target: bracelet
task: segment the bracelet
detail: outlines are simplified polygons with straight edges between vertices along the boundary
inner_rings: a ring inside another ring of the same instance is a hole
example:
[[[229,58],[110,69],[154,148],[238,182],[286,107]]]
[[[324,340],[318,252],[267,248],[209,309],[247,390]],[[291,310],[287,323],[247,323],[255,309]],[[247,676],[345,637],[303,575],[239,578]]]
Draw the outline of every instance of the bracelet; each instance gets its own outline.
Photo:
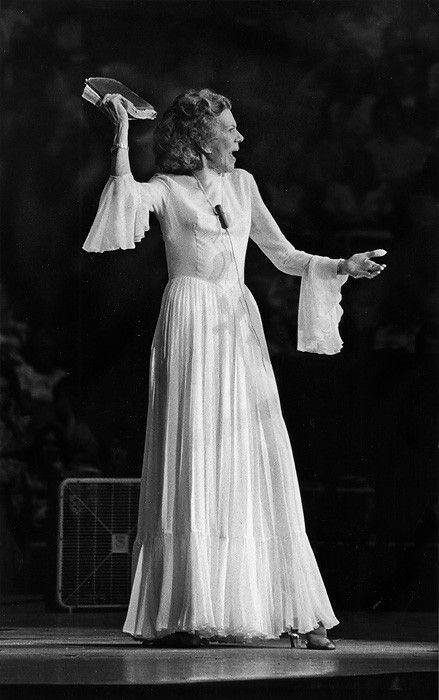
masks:
[[[338,275],[342,274],[341,271],[342,266],[345,261],[345,259],[340,259],[337,266],[336,274]]]
[[[115,143],[110,149],[111,153],[112,152],[118,149],[123,149],[128,151],[129,149],[128,145],[124,145],[120,143]]]

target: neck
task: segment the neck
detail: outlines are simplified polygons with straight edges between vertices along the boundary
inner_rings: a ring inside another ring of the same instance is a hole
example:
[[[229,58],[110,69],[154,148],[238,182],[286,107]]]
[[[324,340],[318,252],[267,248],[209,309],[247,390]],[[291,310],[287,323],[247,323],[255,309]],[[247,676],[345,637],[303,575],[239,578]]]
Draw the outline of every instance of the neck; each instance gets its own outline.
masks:
[[[203,165],[201,169],[196,171],[194,174],[198,179],[204,187],[207,187],[212,181],[224,173],[214,168],[209,166],[209,162],[203,155]]]

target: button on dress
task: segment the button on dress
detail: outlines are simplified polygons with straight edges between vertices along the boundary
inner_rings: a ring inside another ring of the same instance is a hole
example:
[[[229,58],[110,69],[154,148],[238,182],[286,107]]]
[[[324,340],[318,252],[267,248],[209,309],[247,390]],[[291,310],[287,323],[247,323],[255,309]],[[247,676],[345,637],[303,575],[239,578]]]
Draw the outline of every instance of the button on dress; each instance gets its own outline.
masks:
[[[110,177],[102,193],[94,223],[83,247],[88,253],[134,248],[149,228],[149,212],[157,214],[165,245],[169,279],[164,291],[151,349],[148,411],[136,542],[134,546],[132,590],[123,631],[137,638],[152,639],[178,631],[196,632],[206,637],[233,635],[238,638],[275,638],[292,627],[306,633],[322,623],[328,629],[338,624],[307,537],[293,454],[284,420],[257,303],[244,281],[244,262],[250,236],[280,271],[301,277],[298,326],[298,350],[329,354],[338,353],[343,345],[339,333],[341,287],[348,277],[336,274],[338,260],[299,251],[286,239],[263,202],[253,176],[241,169],[223,174],[212,172],[203,190],[193,175],[156,175],[147,183],[136,182],[131,173]],[[221,204],[230,226],[223,230],[212,206]]]

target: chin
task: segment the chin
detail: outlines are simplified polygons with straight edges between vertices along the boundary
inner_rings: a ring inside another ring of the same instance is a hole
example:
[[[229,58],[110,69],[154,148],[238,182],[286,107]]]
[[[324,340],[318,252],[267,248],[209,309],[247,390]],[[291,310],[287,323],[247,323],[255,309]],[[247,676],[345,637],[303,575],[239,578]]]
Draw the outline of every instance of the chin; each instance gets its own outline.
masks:
[[[235,169],[235,165],[236,161],[235,157],[232,156],[217,162],[211,161],[210,167],[218,173],[220,174],[223,173],[231,172]]]

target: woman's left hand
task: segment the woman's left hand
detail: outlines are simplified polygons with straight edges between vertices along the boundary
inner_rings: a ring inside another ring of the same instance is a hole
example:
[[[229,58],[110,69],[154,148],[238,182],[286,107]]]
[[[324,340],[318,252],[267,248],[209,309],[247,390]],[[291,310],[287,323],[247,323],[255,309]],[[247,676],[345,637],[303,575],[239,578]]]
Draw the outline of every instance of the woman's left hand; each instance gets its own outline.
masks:
[[[378,249],[372,251],[355,254],[341,263],[339,270],[339,274],[347,274],[355,278],[361,278],[365,277],[371,279],[377,276],[386,268],[386,264],[381,264],[374,262],[371,258],[384,256],[388,252],[382,249]]]

